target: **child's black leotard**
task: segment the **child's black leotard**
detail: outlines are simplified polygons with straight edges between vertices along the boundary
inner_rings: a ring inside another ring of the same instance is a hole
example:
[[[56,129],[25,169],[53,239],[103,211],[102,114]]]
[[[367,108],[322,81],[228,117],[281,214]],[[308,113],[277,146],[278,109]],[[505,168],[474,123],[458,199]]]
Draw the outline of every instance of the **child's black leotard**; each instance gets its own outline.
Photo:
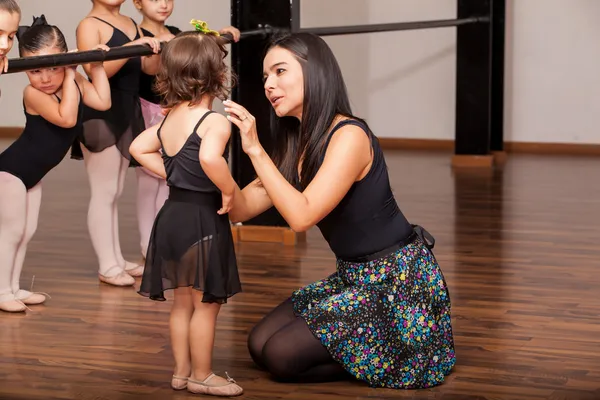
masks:
[[[152,103],[156,104],[160,104],[160,96],[155,92],[154,87],[155,82],[156,78],[154,75],[149,75],[142,72],[140,75],[140,84],[139,91],[140,97]],[[171,34],[176,35],[182,31],[178,28],[173,26],[165,26]],[[153,33],[143,28],[140,28],[142,32],[145,37],[154,37]]]
[[[139,97],[139,86],[141,71],[141,57],[130,58],[120,70],[109,79],[110,84],[112,105],[108,111],[98,111],[88,107],[84,107],[84,128],[79,140],[90,152],[100,152],[115,144],[120,152],[132,165],[140,166],[129,153],[129,148],[134,139],[145,129],[145,124],[143,119]],[[125,33],[111,24],[97,17],[92,17],[109,25],[113,28],[113,33],[106,45],[111,48],[125,45],[131,41]],[[78,143],[72,149],[71,157],[77,159],[82,159],[83,155]],[[132,20],[136,28],[135,40],[141,38],[136,23]]]
[[[44,176],[64,159],[75,139],[80,135],[82,130],[83,102],[81,92],[78,85],[79,97],[79,102],[77,122],[73,128],[63,128],[46,121],[42,116],[29,114],[25,109],[26,123],[24,130],[18,139],[0,155],[0,171],[5,171],[22,180],[28,191],[41,181]],[[60,98],[55,95],[60,103]]]

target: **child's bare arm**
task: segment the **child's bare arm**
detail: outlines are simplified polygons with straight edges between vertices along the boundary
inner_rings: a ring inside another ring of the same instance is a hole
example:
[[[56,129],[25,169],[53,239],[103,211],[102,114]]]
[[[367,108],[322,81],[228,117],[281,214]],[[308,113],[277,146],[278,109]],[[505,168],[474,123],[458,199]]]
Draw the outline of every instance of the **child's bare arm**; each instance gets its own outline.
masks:
[[[144,131],[139,135],[137,136],[130,146],[129,151],[132,156],[144,167],[154,173],[166,179],[166,172],[160,151],[161,145],[157,133],[160,124],[158,124]]]
[[[228,120],[223,116],[219,114],[212,114],[207,118],[206,122],[210,121],[211,125],[203,136],[199,154],[199,160],[204,171],[214,184],[220,189],[223,194],[232,195],[235,190],[236,184],[230,172],[227,162],[223,156],[231,133],[230,124]]]
[[[83,99],[84,103],[91,108],[101,111],[104,111],[110,109],[112,104],[110,84],[106,72],[102,63],[94,63],[90,65],[89,71],[90,71],[91,82],[78,73],[76,79],[82,89]],[[96,48],[106,51],[110,49],[105,45],[97,45]]]

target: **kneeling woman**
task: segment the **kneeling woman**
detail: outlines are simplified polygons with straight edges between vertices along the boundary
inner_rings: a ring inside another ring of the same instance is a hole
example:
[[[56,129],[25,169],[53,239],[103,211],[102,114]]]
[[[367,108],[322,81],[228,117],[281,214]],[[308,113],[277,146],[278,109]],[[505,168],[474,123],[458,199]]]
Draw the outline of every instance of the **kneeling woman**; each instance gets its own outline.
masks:
[[[377,139],[365,121],[353,116],[343,78],[335,57],[325,42],[317,36],[301,33],[277,38],[269,48],[264,59],[264,89],[273,109],[274,134],[278,141],[278,149],[272,161],[259,142],[254,117],[243,107],[230,101],[224,103],[231,122],[239,127],[243,150],[250,158],[258,177],[244,189],[236,192],[230,217],[233,222],[243,222],[275,206],[294,231],[303,231],[317,225],[337,258],[336,271],[327,278],[299,289],[266,316],[252,331],[249,338],[249,350],[254,361],[280,379],[290,381],[328,381],[352,375],[374,387],[401,388],[423,388],[441,384],[455,364],[454,343],[451,325],[450,298],[444,277],[421,228],[410,224],[399,209],[391,190],[384,156]]]

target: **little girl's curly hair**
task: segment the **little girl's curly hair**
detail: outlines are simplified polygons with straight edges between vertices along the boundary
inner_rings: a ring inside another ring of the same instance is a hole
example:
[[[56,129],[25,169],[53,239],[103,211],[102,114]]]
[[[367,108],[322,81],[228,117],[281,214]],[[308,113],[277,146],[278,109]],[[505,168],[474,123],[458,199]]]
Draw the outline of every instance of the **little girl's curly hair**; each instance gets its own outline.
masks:
[[[156,77],[155,89],[162,99],[161,104],[162,108],[169,109],[183,101],[189,101],[191,106],[199,103],[203,96],[207,95],[223,100],[227,98],[236,78],[229,70],[225,62],[228,52],[225,47],[225,40],[219,36],[191,31],[181,33],[164,45],[161,55],[161,61],[159,71]]]

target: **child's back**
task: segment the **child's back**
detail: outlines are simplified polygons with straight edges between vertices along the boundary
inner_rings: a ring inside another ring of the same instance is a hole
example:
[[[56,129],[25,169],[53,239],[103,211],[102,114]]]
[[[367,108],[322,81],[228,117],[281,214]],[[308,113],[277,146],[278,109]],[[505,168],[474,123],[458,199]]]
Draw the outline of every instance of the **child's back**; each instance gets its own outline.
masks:
[[[203,107],[197,112],[185,109],[175,110],[163,120],[157,132],[158,139],[161,143],[162,156],[167,176],[167,183],[171,189],[176,188],[217,195],[218,206],[215,211],[220,208],[221,193],[217,186],[212,182],[203,169],[199,157],[202,139],[210,128],[211,122],[215,123],[218,117],[227,123],[226,118],[212,111]],[[196,124],[190,129],[190,122]],[[201,114],[201,118],[195,118],[197,114]],[[221,155],[226,159],[226,151]]]

